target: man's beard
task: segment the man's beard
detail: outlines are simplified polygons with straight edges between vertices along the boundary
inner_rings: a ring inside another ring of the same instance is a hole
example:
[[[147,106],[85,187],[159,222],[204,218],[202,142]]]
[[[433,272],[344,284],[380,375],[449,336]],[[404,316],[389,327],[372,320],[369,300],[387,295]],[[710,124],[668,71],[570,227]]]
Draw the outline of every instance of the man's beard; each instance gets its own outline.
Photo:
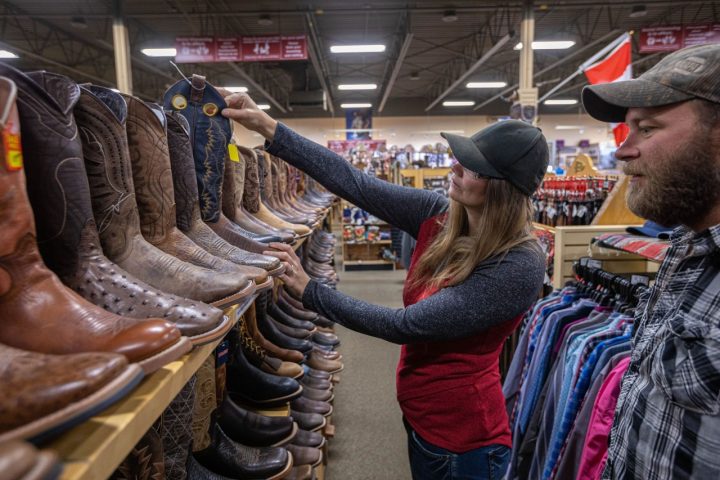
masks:
[[[627,203],[631,211],[637,215],[655,222],[663,226],[692,225],[703,218],[716,204],[720,196],[720,168],[714,159],[715,153],[710,134],[700,131],[685,147],[674,152],[669,153],[662,158],[650,159],[655,165],[646,171],[639,171],[632,161],[625,166],[625,174],[640,174],[644,176],[642,184],[628,185]]]

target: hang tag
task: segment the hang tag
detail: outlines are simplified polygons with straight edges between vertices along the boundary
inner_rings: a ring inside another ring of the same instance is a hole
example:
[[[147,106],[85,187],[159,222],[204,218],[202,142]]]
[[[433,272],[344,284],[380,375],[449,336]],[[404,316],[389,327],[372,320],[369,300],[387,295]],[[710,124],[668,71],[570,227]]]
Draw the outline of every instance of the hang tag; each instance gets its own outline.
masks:
[[[595,259],[588,259],[587,266],[595,268],[602,269],[602,261]]]
[[[228,151],[230,160],[234,161],[235,162],[239,162],[240,160],[239,153],[238,149],[236,145],[231,143],[232,144],[228,144]]]
[[[632,275],[631,278],[631,284],[635,285],[636,284],[641,284],[647,286],[649,286],[649,278],[648,276],[638,275]]]

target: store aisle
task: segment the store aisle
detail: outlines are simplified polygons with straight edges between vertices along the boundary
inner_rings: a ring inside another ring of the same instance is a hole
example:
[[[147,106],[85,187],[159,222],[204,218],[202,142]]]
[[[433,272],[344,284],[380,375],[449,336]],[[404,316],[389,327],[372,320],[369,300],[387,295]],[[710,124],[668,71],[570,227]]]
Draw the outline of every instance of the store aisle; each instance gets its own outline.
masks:
[[[406,437],[401,420],[401,414],[395,398],[395,368],[399,355],[399,346],[354,332],[337,325],[336,330],[342,341],[340,349],[344,358],[345,369],[341,374],[341,383],[336,387],[335,410],[333,421],[336,426],[336,436],[330,443],[330,462],[326,477],[330,480],[401,480],[410,478],[406,452]],[[341,276],[339,290],[367,301],[392,307],[402,307],[401,294],[405,271],[392,271],[339,272]]]

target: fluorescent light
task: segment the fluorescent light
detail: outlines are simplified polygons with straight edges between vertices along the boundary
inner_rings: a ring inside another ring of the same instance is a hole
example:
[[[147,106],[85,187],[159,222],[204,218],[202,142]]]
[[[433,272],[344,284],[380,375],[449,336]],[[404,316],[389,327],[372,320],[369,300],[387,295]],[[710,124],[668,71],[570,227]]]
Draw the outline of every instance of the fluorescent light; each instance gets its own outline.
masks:
[[[246,93],[248,90],[248,88],[243,86],[227,86],[223,87],[220,87],[232,93]]]
[[[257,104],[257,107],[261,110],[269,110],[271,108],[269,104]]]
[[[342,105],[341,103],[341,108],[345,109],[356,108],[369,108],[372,106],[371,103],[343,103]]]
[[[330,47],[330,51],[333,53],[364,53],[385,52],[385,45],[377,45],[335,45]]]
[[[578,99],[549,99],[542,102],[546,105],[574,105],[578,103]]]
[[[13,58],[19,58],[18,55],[6,50],[0,50],[0,58],[6,59]]]
[[[176,56],[176,49],[173,47],[169,48],[147,48],[140,50],[144,55],[152,57],[172,57]]]
[[[585,127],[574,125],[558,125],[554,128],[557,130],[581,130]]]
[[[467,83],[466,88],[501,88],[507,86],[507,83],[502,81],[496,82],[491,82],[471,82]]]
[[[377,89],[377,84],[341,84],[337,86],[339,90],[372,90]]]
[[[472,106],[476,103],[473,101],[444,101],[441,105],[448,107]]]
[[[575,45],[575,41],[533,41],[532,46],[533,50],[540,50],[563,49],[567,49]],[[520,42],[513,48],[516,50],[522,50],[522,42]]]

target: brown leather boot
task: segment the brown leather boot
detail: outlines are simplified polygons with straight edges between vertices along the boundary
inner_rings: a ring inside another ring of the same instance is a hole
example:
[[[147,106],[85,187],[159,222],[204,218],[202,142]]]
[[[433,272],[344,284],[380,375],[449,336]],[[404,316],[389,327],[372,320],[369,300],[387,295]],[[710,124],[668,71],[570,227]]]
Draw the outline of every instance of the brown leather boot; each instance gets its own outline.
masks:
[[[201,247],[214,255],[224,258],[237,264],[246,266],[245,270],[255,281],[258,289],[265,289],[272,286],[272,279],[268,279],[268,270],[275,272],[281,264],[277,258],[249,252],[238,248],[222,239],[207,225],[202,221],[199,204],[199,197],[195,173],[195,166],[192,156],[192,148],[189,141],[187,120],[181,115],[175,112],[167,113],[168,128],[167,132],[175,199],[177,206],[176,213],[177,225],[188,237]]]
[[[94,216],[99,228],[100,241],[107,252],[112,251],[118,244],[118,233],[123,239],[126,233],[139,230],[139,223],[128,154],[125,124],[127,110],[124,98],[107,88],[88,85],[81,88],[80,100],[73,110],[83,147],[83,154],[89,183]],[[164,293],[143,282],[110,261],[98,252],[96,262],[104,267],[102,275],[110,277],[108,281],[89,284],[81,281],[76,287],[86,298],[114,313],[136,318],[161,317],[172,322],[196,345],[210,342],[223,335],[230,329],[231,323],[221,310],[211,307],[200,302]],[[106,301],[109,294],[114,301]]]
[[[258,159],[256,150],[251,150],[245,158],[245,182],[243,196],[243,206],[249,213],[264,222],[276,228],[283,229],[290,229],[300,238],[310,235],[312,231],[308,226],[290,223],[283,220],[272,213],[267,208],[261,201],[261,184],[259,176]]]
[[[22,480],[53,479],[58,478],[63,468],[56,453],[50,450],[38,450],[30,443],[18,441],[11,441],[0,444],[0,470],[3,474],[3,480]]]
[[[271,235],[276,237],[275,241],[287,243],[293,243],[295,238],[294,232],[288,231],[282,231],[268,225],[263,226],[259,221],[247,213],[242,207],[242,199],[245,177],[244,156],[238,146],[239,157],[237,161],[233,160],[228,157],[226,160],[223,183],[222,206],[224,214],[232,221],[247,230],[267,235]]]
[[[122,398],[138,384],[143,376],[142,369],[137,365],[129,365],[124,356],[110,353],[82,353],[62,355],[54,355],[25,351],[0,344],[0,363],[2,371],[0,375],[0,388],[4,394],[0,398],[0,443],[13,439],[31,438],[36,441],[65,430],[98,413],[114,402]]]
[[[292,223],[304,224],[309,226],[313,223],[309,218],[285,211],[278,201],[274,193],[278,190],[277,179],[277,171],[273,172],[272,163],[270,160],[270,155],[264,151],[258,151],[258,165],[261,190],[260,188],[261,201],[266,204],[269,210],[281,218]]]
[[[159,289],[220,306],[231,305],[253,293],[254,281],[240,273],[219,273],[212,267],[235,269],[235,265],[225,266],[223,261],[203,251],[175,228],[175,208],[165,130],[156,114],[140,100],[130,96],[123,96],[128,104],[127,132],[134,188],[140,215],[140,231],[131,231],[118,238],[115,261],[132,273]],[[167,255],[158,255],[163,250]]]
[[[299,351],[282,348],[272,343],[263,337],[258,328],[256,314],[256,304],[254,303],[246,311],[244,316],[249,333],[257,344],[273,356],[282,360],[289,362],[300,363],[304,358],[303,354]]]
[[[269,355],[266,350],[259,346],[249,332],[246,319],[242,316],[239,322],[240,328],[238,336],[243,352],[250,363],[261,369],[267,373],[298,379],[304,375],[304,371],[299,364],[291,362],[287,362]]]
[[[87,251],[85,240],[96,241],[97,236],[89,202],[89,195],[79,143],[68,141],[78,136],[70,112],[79,95],[78,86],[65,77],[41,72],[30,77],[6,65],[0,65],[0,73],[16,79],[21,86],[17,89],[11,80],[3,79],[0,83],[0,125],[6,146],[10,141],[14,149],[3,150],[0,162],[0,343],[26,350],[59,354],[98,351],[124,354],[131,362],[140,362],[146,372],[152,371],[190,351],[191,346],[175,326],[161,319],[138,320],[112,314],[88,302],[62,284],[57,276],[45,267],[38,251],[33,213],[26,193],[22,159],[24,153],[38,214],[42,220],[46,257],[52,261],[60,274],[71,279],[88,257],[79,252]],[[27,122],[21,150],[20,118]],[[16,94],[22,101],[21,118],[15,106]],[[86,281],[91,284],[95,278],[88,273]],[[45,88],[53,90],[56,95],[51,95]],[[31,336],[27,332],[43,332]]]

